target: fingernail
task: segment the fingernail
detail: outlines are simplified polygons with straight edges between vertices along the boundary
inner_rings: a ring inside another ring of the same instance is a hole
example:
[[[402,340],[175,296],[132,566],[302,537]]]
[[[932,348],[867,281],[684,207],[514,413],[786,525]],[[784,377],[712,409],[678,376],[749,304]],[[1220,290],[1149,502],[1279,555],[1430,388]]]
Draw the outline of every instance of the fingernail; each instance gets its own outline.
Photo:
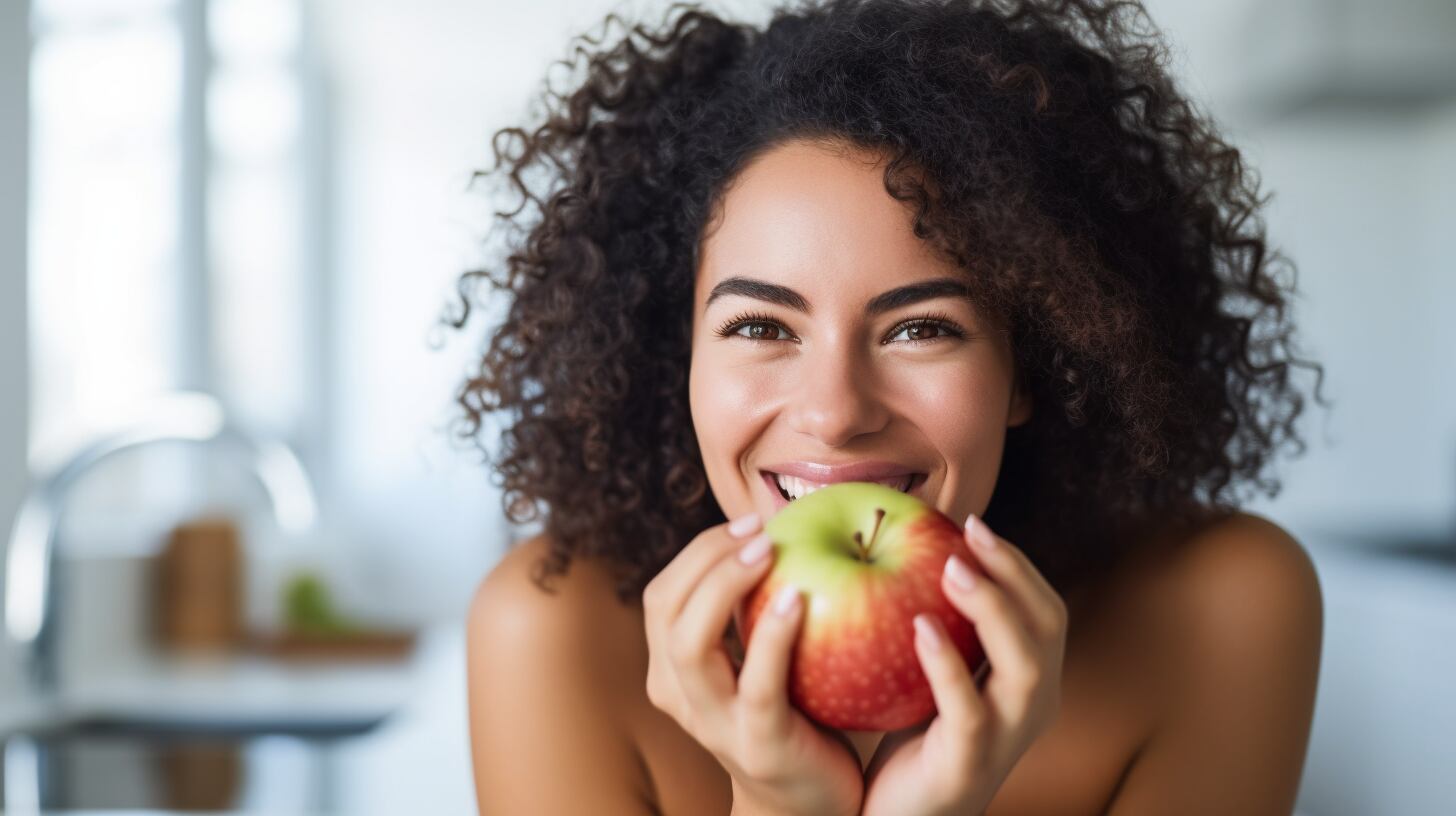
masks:
[[[967,519],[965,526],[967,531],[979,546],[989,551],[996,547],[996,538],[985,523],[972,513]]]
[[[931,651],[937,651],[941,648],[942,642],[939,634],[931,624],[926,616],[922,614],[914,617],[913,622],[918,638],[924,647]]]
[[[791,584],[783,586],[776,594],[773,601],[773,612],[782,617],[788,617],[798,606],[800,598],[798,588]]]
[[[956,556],[951,556],[947,561],[945,567],[945,575],[954,586],[963,591],[969,591],[974,587],[976,578],[966,564]]]
[[[769,536],[765,532],[756,536],[740,549],[738,555],[740,561],[746,565],[752,565],[762,560],[769,552],[772,546]]]
[[[729,526],[729,531],[732,535],[740,537],[755,531],[760,523],[760,516],[755,512],[751,512],[731,522]]]

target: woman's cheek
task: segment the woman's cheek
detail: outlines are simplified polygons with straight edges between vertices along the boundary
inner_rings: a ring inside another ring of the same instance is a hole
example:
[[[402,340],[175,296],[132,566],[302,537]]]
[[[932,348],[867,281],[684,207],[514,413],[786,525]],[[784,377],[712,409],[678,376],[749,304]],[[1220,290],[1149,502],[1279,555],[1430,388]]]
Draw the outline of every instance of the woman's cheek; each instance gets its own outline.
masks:
[[[733,486],[748,475],[740,473],[740,464],[751,449],[766,411],[772,403],[771,385],[767,384],[762,372],[725,360],[711,359],[706,356],[694,358],[694,367],[690,374],[690,403],[695,430],[711,489],[727,513],[740,501],[733,499],[743,488]]]
[[[1008,384],[968,365],[959,364],[900,370],[895,380],[895,390],[902,395],[901,411],[912,418],[917,425],[943,449],[961,449],[989,436],[999,437],[1005,430],[1010,393]]]
[[[696,361],[690,377],[690,398],[694,422],[700,441],[706,447],[705,436],[716,439],[725,436],[731,437],[735,432],[748,423],[748,418],[756,411],[761,411],[768,400],[766,390],[762,384],[763,376],[750,368],[708,358]]]
[[[983,508],[989,501],[999,469],[1004,445],[1010,391],[1008,383],[970,366],[948,366],[922,369],[917,377],[908,372],[894,386],[905,398],[900,407],[944,461],[947,471],[943,491],[936,498],[940,508],[959,515]]]

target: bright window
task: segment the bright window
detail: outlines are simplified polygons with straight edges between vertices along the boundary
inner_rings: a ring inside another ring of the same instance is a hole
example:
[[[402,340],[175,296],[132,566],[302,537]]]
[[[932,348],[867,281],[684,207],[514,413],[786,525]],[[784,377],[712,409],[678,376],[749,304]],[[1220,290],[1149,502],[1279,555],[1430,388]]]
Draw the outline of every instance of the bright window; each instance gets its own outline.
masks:
[[[303,262],[305,239],[299,0],[36,0],[32,11],[30,263],[31,390],[31,466],[46,469],[86,440],[134,414],[159,392],[182,388],[207,390],[220,398],[238,422],[297,444],[309,395],[305,393],[316,344],[305,332],[305,311],[315,302]],[[106,464],[76,492],[93,522],[107,528],[116,515],[206,499],[208,486],[231,497],[238,488],[197,478],[201,453],[180,449],[150,451]]]

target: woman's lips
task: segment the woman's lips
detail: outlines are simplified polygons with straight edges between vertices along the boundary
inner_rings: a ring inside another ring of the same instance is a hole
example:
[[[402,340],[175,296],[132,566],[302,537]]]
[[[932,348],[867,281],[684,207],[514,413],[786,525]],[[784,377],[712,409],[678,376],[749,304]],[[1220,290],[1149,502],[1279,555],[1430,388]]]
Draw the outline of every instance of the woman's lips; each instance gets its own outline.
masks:
[[[760,470],[761,479],[765,486],[775,512],[790,504],[790,500],[784,497],[779,488],[776,479],[776,474],[769,471]],[[921,498],[918,493],[919,489],[928,480],[928,475],[924,473],[916,473],[906,491],[907,494]]]
[[[849,481],[878,482],[890,479],[901,479],[915,471],[901,463],[888,460],[861,459],[856,461],[832,464],[809,461],[789,461],[771,464],[760,469],[784,476],[790,476],[815,484],[829,484]]]

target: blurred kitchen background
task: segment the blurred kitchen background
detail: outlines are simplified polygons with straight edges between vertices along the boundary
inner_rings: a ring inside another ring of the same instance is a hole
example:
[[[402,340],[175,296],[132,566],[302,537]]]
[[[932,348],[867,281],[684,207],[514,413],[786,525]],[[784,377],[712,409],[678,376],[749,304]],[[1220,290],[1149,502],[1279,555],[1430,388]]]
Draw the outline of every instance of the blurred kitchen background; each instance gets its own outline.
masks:
[[[0,528],[13,535],[1,564],[6,618],[0,664],[0,787],[4,811],[157,809],[377,814],[474,812],[465,716],[462,615],[473,587],[515,538],[477,451],[450,438],[454,390],[493,315],[474,315],[464,334],[447,329],[458,272],[491,257],[488,195],[469,178],[488,163],[490,133],[525,120],[546,76],[563,88],[570,37],[596,29],[609,9],[657,22],[667,3],[590,0],[0,0]],[[1314,554],[1326,593],[1326,641],[1318,710],[1299,808],[1303,815],[1456,813],[1456,319],[1456,4],[1448,0],[1149,0],[1152,18],[1171,38],[1178,77],[1262,175],[1271,241],[1298,266],[1303,350],[1326,364],[1334,410],[1307,413],[1308,454],[1279,467],[1284,492],[1251,506],[1291,528]],[[710,7],[750,21],[768,17],[768,0],[711,3]]]

